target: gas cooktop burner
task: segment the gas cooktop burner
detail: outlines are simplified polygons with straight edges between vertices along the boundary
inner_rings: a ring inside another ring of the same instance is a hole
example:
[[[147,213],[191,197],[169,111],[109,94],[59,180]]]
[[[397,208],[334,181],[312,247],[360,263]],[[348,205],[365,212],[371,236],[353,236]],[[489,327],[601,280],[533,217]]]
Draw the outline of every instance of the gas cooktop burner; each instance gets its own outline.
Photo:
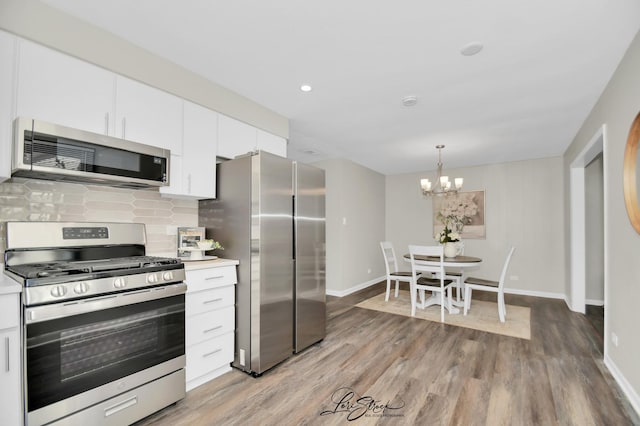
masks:
[[[178,258],[146,256],[146,238],[144,225],[137,223],[7,222],[5,226],[5,241],[4,262],[5,274],[23,286],[22,298],[24,306],[36,306],[48,304],[66,303],[72,300],[88,299],[98,296],[123,293],[147,289],[178,285],[185,280],[184,266]]]
[[[135,256],[120,258],[94,260],[86,261],[59,262],[26,264],[10,266],[6,269],[26,279],[48,278],[55,277],[82,274],[91,274],[101,272],[120,271],[134,269],[142,269],[175,264],[179,264],[180,260],[173,258],[169,258],[149,256]]]

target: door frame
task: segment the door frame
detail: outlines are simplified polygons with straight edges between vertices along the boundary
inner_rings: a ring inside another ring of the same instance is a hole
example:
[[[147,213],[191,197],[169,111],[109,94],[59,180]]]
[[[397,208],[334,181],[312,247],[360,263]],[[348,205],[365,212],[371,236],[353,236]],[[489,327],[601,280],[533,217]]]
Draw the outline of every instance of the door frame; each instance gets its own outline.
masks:
[[[585,168],[591,161],[601,153],[603,154],[604,223],[607,224],[607,164],[606,160],[607,156],[607,138],[606,125],[603,124],[583,149],[570,164],[570,249],[570,269],[571,273],[570,292],[568,303],[570,310],[584,314],[586,310],[586,208],[585,185]],[[604,301],[606,314],[607,292],[607,232],[605,226],[604,233]],[[606,316],[605,318],[605,330],[606,328]]]

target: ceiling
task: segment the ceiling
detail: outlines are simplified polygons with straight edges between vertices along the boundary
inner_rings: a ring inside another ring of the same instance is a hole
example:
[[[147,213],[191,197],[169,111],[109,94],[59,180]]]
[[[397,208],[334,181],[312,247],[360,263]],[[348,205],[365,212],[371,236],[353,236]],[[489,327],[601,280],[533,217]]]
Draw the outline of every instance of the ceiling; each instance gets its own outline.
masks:
[[[437,144],[446,144],[443,154],[444,169],[562,155],[607,83],[640,26],[640,0],[484,0],[425,1],[339,0],[308,1],[292,0],[180,0],[44,0],[48,4],[124,38],[275,111],[290,119],[289,157],[307,162],[330,158],[345,158],[387,175],[436,169]],[[475,56],[462,56],[460,49],[471,42],[480,42],[485,47]],[[404,107],[401,100],[411,94],[419,99],[414,107]],[[303,82],[314,88],[305,94],[299,88]]]

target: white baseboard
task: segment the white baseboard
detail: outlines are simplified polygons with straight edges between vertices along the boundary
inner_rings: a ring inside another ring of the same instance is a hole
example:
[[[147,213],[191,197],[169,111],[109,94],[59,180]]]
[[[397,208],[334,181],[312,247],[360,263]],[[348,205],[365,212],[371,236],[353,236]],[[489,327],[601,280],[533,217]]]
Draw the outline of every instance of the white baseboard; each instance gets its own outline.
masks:
[[[380,276],[382,277],[375,278],[371,280],[357,285],[349,288],[345,290],[336,290],[326,289],[326,295],[339,297],[343,297],[378,283],[381,281],[386,280],[386,276]]]
[[[326,294],[330,296],[343,297],[385,280],[385,276],[382,276],[349,288],[345,290],[338,290],[326,289]],[[509,294],[513,294],[546,298],[558,299],[562,299],[566,301],[566,296],[562,293],[545,292],[526,290],[505,288],[505,293]]]
[[[566,301],[566,297],[564,293],[542,292],[538,291],[515,289],[505,288],[504,291],[507,294],[513,294],[529,296],[557,299],[562,299]]]
[[[616,365],[611,359],[610,357],[606,356],[604,358],[604,363],[630,402],[634,410],[640,415],[640,397],[634,389],[629,383],[624,376],[619,370]]]
[[[604,306],[604,300],[588,299],[585,300],[586,305],[600,306]]]

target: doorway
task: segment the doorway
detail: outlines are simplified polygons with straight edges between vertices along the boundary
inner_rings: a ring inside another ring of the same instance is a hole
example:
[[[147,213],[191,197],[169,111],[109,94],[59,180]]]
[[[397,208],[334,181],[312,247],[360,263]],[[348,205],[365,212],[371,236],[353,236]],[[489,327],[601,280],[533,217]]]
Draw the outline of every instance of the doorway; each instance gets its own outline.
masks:
[[[585,251],[586,259],[586,268],[585,295],[586,299],[585,314],[599,337],[602,343],[604,339],[604,219],[603,153],[599,153],[585,168],[585,217],[586,247]]]
[[[568,303],[571,310],[585,314],[589,303],[588,316],[595,314],[594,318],[603,317],[599,326],[602,332],[606,353],[606,342],[604,338],[606,303],[606,255],[604,250],[606,235],[604,228],[606,212],[604,208],[606,197],[605,185],[606,167],[606,129],[603,124],[582,151],[570,165],[570,232],[571,238],[570,258],[571,278]]]

